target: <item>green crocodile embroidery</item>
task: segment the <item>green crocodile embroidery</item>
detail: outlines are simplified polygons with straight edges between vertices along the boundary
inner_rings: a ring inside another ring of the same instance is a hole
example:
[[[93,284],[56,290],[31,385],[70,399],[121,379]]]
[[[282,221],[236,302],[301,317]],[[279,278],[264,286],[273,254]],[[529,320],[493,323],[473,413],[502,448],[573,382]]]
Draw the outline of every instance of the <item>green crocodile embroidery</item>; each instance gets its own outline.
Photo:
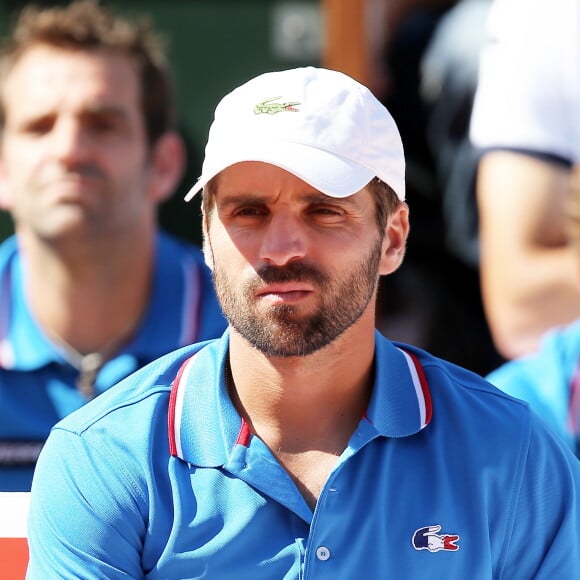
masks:
[[[299,112],[299,110],[294,107],[301,104],[298,102],[294,102],[278,103],[272,102],[281,98],[280,96],[271,98],[267,99],[260,102],[255,106],[254,111],[255,114],[270,114],[270,115],[285,111],[294,112]]]

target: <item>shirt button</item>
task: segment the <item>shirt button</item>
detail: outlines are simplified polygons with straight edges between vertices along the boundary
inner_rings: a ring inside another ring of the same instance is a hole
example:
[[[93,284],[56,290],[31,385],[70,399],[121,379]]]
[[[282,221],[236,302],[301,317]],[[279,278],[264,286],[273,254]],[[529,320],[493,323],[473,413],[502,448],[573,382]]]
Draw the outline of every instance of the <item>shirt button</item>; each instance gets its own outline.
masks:
[[[321,546],[317,548],[316,553],[317,558],[322,561],[325,561],[329,559],[331,555],[330,551],[327,547]]]

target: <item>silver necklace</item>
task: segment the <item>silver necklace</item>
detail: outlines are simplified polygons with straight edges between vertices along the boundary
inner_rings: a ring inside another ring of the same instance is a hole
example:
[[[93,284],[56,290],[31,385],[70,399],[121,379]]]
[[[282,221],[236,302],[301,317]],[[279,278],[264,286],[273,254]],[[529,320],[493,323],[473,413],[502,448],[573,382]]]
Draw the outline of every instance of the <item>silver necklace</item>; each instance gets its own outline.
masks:
[[[97,374],[107,361],[112,357],[121,341],[117,337],[102,349],[98,351],[82,354],[63,339],[53,334],[51,336],[63,353],[66,359],[79,373],[76,382],[77,389],[88,399],[95,398],[95,385]]]

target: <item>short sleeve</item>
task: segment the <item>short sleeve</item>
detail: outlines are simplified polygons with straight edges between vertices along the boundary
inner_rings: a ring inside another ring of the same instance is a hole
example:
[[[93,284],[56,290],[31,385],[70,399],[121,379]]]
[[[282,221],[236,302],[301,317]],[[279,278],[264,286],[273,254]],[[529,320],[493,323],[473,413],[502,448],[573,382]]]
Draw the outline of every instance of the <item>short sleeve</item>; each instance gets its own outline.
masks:
[[[57,578],[109,579],[143,578],[140,557],[146,526],[144,502],[139,496],[136,486],[123,466],[114,464],[78,434],[56,428],[51,434],[40,456],[33,480],[28,529],[30,556],[27,578],[31,580]]]

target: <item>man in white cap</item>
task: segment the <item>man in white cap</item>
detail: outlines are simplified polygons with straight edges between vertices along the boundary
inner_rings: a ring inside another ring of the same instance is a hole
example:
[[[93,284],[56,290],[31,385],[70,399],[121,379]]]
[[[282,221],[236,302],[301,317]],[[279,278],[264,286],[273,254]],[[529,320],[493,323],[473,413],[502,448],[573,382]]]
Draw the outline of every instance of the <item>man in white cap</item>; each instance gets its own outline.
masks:
[[[219,339],[187,347],[153,362],[55,427],[41,455],[33,483],[29,536],[31,559],[28,577],[137,578],[422,578],[427,570],[430,578],[572,578],[580,575],[580,464],[566,447],[549,434],[524,403],[507,396],[477,376],[410,346],[392,343],[374,329],[377,281],[400,266],[409,229],[407,205],[404,201],[404,155],[398,131],[389,113],[363,85],[340,73],[313,67],[260,75],[227,95],[217,107],[201,176],[188,198],[203,190],[205,252],[230,329]]]

